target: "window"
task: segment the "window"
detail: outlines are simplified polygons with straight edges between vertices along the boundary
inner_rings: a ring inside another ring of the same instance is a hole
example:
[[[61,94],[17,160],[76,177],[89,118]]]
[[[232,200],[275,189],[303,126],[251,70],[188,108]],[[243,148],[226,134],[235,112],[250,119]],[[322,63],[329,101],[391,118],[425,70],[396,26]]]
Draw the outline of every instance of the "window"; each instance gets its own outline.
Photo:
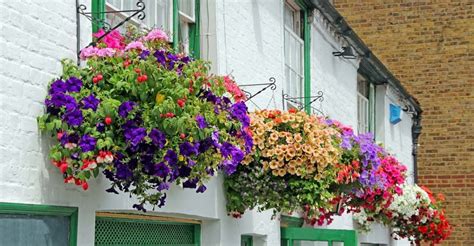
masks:
[[[137,245],[171,245],[200,246],[200,222],[196,220],[146,215],[125,214],[105,212],[97,212],[95,226],[95,246],[110,245],[120,246]]]
[[[303,93],[304,81],[304,40],[302,39],[301,22],[301,13],[299,8],[293,4],[286,2],[284,9],[284,39],[285,61],[286,93],[291,97],[301,98],[305,95]]]
[[[358,92],[357,97],[357,109],[358,125],[357,129],[359,134],[370,132],[374,133],[375,121],[375,93],[373,84],[369,83],[366,78],[359,74],[357,78],[357,88]]]
[[[33,245],[44,246],[51,246],[76,245],[77,237],[77,218],[78,208],[67,207],[40,205],[19,204],[5,203],[0,203],[0,234],[1,242],[12,246]]]
[[[176,50],[189,54],[196,58],[199,58],[200,52],[200,44],[199,25],[200,15],[199,10],[200,0],[143,0],[145,7],[145,17],[142,21],[136,18],[132,18],[129,23],[141,28],[149,29],[156,28],[161,28],[170,35],[170,40]],[[92,0],[92,11],[96,12],[126,10],[130,10],[137,9],[137,0]],[[112,26],[112,27],[124,20],[130,13],[108,13],[106,14],[96,14],[95,17],[101,20],[104,20]],[[100,25],[93,25],[93,31],[97,31]],[[123,27],[120,29],[123,31]]]
[[[253,237],[250,235],[241,235],[241,246],[253,246]]]

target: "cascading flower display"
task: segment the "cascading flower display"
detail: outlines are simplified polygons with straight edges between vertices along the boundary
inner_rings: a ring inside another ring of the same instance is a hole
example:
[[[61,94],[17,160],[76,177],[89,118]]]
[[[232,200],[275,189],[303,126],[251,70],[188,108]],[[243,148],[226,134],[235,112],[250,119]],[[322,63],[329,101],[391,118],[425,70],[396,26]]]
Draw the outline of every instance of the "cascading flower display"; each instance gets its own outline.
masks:
[[[341,147],[343,150],[340,161],[337,165],[338,172],[337,176],[339,199],[342,199],[344,206],[341,208],[349,211],[358,212],[364,208],[366,219],[370,221],[379,215],[381,210],[388,207],[392,203],[394,194],[401,194],[401,189],[399,186],[405,182],[406,171],[406,167],[398,162],[393,156],[388,155],[384,149],[373,141],[373,135],[369,133],[356,136],[351,128],[333,120],[325,121],[341,133]]]
[[[340,157],[340,149],[338,148],[337,131],[329,127],[317,117],[293,110],[284,113],[278,110],[264,110],[251,113],[250,129],[254,140],[253,152],[245,158],[235,174],[227,177],[225,182],[228,201],[227,207],[229,212],[237,217],[247,209],[256,207],[260,209],[268,209],[272,208],[279,212],[288,212],[306,209],[309,221],[321,217],[326,210],[330,210],[332,206],[330,202],[334,197],[333,193],[329,192],[329,188],[335,183],[336,170],[335,166]]]
[[[133,208],[145,211],[147,203],[161,207],[165,204],[166,192],[173,182],[203,193],[206,189],[205,182],[220,169],[230,175],[235,171],[253,145],[253,140],[248,130],[249,120],[245,103],[241,100],[233,101],[242,96],[233,94],[237,90],[235,84],[230,91],[225,85],[228,78],[208,75],[208,63],[172,51],[167,42],[168,36],[161,30],[154,30],[148,33],[126,37],[115,31],[104,37],[97,46],[83,49],[80,55],[88,64],[81,68],[67,60],[63,62],[63,75],[50,84],[45,103],[47,109],[45,114],[39,118],[39,125],[41,129],[56,136],[57,142],[51,147],[50,158],[63,174],[66,183],[73,183],[87,189],[89,179],[102,171],[112,184],[107,191],[112,193],[127,192],[137,196],[139,202]],[[95,37],[104,35],[102,30]]]

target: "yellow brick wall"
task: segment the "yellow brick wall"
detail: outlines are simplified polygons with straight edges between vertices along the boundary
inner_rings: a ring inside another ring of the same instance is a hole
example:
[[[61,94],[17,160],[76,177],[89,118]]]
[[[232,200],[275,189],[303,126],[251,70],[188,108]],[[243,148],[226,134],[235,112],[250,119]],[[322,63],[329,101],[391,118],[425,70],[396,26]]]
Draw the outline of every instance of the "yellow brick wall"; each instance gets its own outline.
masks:
[[[454,226],[454,234],[442,245],[463,245],[474,246],[474,0],[438,0],[434,1],[418,0],[334,0],[335,7],[384,64],[388,67],[409,91],[413,95],[419,100],[424,111],[422,123],[423,132],[420,138],[419,163],[419,183],[430,187],[436,192],[443,192],[447,198],[447,212]]]

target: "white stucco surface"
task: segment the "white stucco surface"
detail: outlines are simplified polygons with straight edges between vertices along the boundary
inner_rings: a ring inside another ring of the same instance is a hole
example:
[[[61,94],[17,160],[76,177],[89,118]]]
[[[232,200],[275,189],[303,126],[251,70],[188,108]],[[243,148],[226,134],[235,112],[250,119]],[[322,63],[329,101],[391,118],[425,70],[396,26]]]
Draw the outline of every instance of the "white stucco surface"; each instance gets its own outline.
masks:
[[[0,0],[0,103],[0,202],[7,202],[71,206],[79,208],[78,245],[94,245],[95,211],[130,211],[134,201],[125,194],[117,195],[106,193],[108,181],[102,176],[91,182],[89,190],[85,192],[73,186],[65,185],[59,171],[48,161],[49,138],[38,131],[36,117],[43,113],[43,104],[48,82],[61,73],[60,58],[76,58],[76,35],[75,0],[10,1]],[[203,33],[201,40],[202,54],[213,62],[213,72],[220,74],[232,74],[240,84],[266,83],[271,76],[277,80],[277,90],[267,90],[249,103],[250,109],[282,108],[282,91],[284,80],[283,2],[276,0],[257,1],[253,0],[230,1],[202,0]],[[157,214],[202,219],[202,245],[239,246],[241,234],[254,235],[254,245],[280,245],[280,223],[278,219],[273,219],[270,211],[263,212],[249,211],[240,220],[227,216],[223,186],[223,176],[218,176],[210,180],[206,193],[200,194],[174,186],[169,192],[166,206],[149,214]],[[319,107],[329,116],[353,127],[357,126],[357,78],[358,60],[347,60],[334,57],[331,52],[341,49],[342,41],[331,33],[320,16],[316,13],[311,26],[311,90],[314,95],[320,90],[324,92],[324,100]],[[411,154],[411,119],[407,114],[400,123],[393,125],[388,122],[388,103],[401,104],[395,93],[380,86],[377,90],[377,138],[412,171],[413,165]],[[373,234],[360,237],[363,242],[390,243],[387,229],[381,227],[374,230]],[[355,225],[349,214],[335,220],[328,228],[353,229]],[[90,23],[81,18],[81,46],[85,46],[90,38]],[[88,5],[90,1],[80,0]],[[255,92],[258,88],[247,89]]]

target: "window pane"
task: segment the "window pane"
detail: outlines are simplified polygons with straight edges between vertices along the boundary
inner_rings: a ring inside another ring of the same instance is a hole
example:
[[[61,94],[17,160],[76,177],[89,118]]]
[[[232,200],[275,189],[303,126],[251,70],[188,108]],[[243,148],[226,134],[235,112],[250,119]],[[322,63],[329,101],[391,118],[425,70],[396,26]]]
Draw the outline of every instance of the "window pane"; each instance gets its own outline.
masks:
[[[296,246],[328,246],[328,242],[322,241],[311,241],[299,240],[295,240],[293,245]]]
[[[194,16],[195,9],[195,1],[193,0],[180,0],[179,3],[179,10],[193,21],[194,21],[195,14]]]
[[[134,18],[128,23],[138,25],[143,24],[147,28],[160,28],[169,33],[171,33],[172,25],[171,27],[172,9],[172,0],[143,0],[145,7],[145,16],[144,20],[139,20],[136,18]],[[127,0],[128,1],[112,0],[107,0],[107,10],[130,10],[137,9],[136,5],[137,1]],[[111,13],[106,15],[106,21],[113,26],[115,25],[127,17],[130,13]]]
[[[13,246],[35,245],[36,246],[60,246],[69,245],[69,225],[70,221],[69,217],[61,216],[43,216],[0,214],[0,241],[6,245]]]

